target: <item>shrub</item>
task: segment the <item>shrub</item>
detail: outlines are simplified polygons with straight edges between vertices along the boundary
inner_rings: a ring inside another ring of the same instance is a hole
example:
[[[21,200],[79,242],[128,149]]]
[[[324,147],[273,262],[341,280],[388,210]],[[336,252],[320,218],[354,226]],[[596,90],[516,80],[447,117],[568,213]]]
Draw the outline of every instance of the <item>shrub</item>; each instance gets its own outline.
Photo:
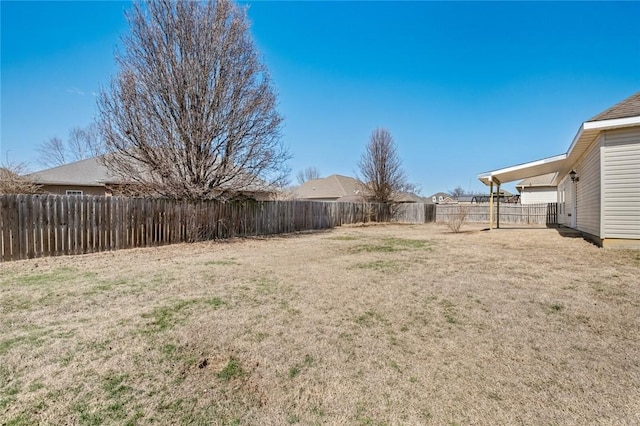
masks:
[[[446,222],[448,227],[451,231],[455,233],[459,233],[463,224],[466,222],[469,211],[469,206],[458,206],[448,217]]]

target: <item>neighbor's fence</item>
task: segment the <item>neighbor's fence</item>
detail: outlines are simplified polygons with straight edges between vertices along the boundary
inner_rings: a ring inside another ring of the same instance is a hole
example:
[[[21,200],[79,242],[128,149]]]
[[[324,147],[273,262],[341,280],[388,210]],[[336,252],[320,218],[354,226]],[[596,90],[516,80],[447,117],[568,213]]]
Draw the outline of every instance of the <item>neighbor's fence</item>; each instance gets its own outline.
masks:
[[[392,214],[392,219],[394,222],[407,223],[423,223],[434,222],[436,218],[436,204],[411,203],[402,203],[391,206]]]
[[[500,223],[553,225],[557,224],[557,203],[546,203],[542,204],[500,204]],[[467,214],[466,221],[470,222],[489,223],[490,208],[489,204],[473,204],[469,205],[459,204],[439,204],[436,209],[436,222],[446,222],[455,217],[456,217],[460,208],[468,209]],[[497,216],[497,207],[494,203],[494,223],[496,222]]]
[[[255,236],[331,228],[339,225],[362,222],[389,222],[390,211],[387,205],[371,203],[342,203],[303,201],[242,201],[234,202],[206,201],[190,202],[178,200],[87,196],[31,195],[0,195],[0,260],[5,261],[37,257],[87,253],[128,248],[165,245],[174,243],[246,236]]]

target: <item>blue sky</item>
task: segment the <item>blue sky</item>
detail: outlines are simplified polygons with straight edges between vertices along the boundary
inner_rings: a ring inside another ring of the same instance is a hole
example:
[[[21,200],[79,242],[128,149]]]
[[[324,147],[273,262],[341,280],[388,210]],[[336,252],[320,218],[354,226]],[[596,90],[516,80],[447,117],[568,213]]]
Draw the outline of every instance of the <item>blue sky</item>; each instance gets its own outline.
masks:
[[[283,137],[294,158],[288,163],[294,173],[308,166],[316,166],[324,177],[334,173],[353,175],[372,129],[386,127],[394,137],[408,177],[422,188],[422,195],[454,189],[458,185],[473,191],[485,190],[475,176],[480,172],[565,153],[581,122],[640,90],[640,2],[489,2],[248,2],[254,40],[271,72],[279,98],[279,110],[285,117]],[[2,160],[25,161],[36,171],[36,146],[52,136],[66,137],[70,128],[89,124],[95,114],[95,93],[107,86],[116,69],[113,57],[120,35],[128,29],[123,14],[129,4],[125,2],[1,2],[1,124],[0,152]]]

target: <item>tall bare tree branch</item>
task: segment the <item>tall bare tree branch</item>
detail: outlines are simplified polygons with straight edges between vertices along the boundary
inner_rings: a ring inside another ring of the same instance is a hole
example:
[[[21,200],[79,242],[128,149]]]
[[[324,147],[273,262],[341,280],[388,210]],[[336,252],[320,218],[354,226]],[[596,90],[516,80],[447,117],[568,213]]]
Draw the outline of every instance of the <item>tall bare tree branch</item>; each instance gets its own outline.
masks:
[[[104,148],[100,139],[97,125],[94,123],[84,127],[76,127],[71,129],[66,143],[60,138],[54,136],[38,146],[37,150],[39,154],[37,162],[46,167],[53,167],[97,156],[104,153]]]
[[[280,140],[281,117],[276,110],[276,98],[267,69],[261,62],[250,35],[246,12],[230,1],[209,2],[154,0],[136,4],[127,16],[131,32],[123,37],[124,52],[115,58],[120,70],[109,87],[99,95],[100,130],[110,154],[103,157],[106,165],[125,180],[149,188],[159,195],[192,199],[224,197],[230,193],[261,184],[273,185],[284,182],[288,173],[285,163],[290,156]]]
[[[399,193],[405,191],[411,187],[402,168],[401,161],[397,153],[396,146],[392,136],[388,130],[382,128],[378,128],[372,132],[370,139],[365,151],[362,155],[358,164],[360,177],[368,191],[372,200],[377,202],[386,203],[392,203]]]
[[[302,184],[309,180],[316,179],[320,178],[320,173],[318,169],[316,167],[310,166],[303,170],[299,171],[296,175],[297,183]]]
[[[66,163],[66,153],[67,151],[63,140],[57,137],[51,137],[37,148],[39,155],[37,161],[45,167],[55,167]]]

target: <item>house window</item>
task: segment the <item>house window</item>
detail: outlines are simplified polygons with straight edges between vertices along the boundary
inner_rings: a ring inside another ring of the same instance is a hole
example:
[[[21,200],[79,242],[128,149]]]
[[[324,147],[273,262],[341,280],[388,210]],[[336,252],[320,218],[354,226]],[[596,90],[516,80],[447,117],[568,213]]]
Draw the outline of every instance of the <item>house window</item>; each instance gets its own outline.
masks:
[[[83,195],[83,191],[81,190],[66,190],[66,195],[77,195],[81,196]]]

